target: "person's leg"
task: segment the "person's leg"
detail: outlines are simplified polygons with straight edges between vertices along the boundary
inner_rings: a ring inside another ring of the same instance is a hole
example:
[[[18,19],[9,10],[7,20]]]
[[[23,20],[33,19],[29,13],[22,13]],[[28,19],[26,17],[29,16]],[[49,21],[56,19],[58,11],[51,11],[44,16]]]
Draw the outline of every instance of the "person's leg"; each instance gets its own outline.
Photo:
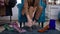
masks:
[[[44,22],[41,22],[41,26],[43,29],[44,26]],[[40,27],[40,22],[38,24]]]
[[[24,27],[27,22],[27,18],[26,13],[23,17],[24,17],[23,21],[24,19],[23,23]]]
[[[20,28],[22,28],[22,22],[20,22]]]
[[[44,22],[38,22],[38,26],[40,27],[40,25],[42,29],[44,26]]]
[[[44,22],[41,23],[43,29],[44,26]]]

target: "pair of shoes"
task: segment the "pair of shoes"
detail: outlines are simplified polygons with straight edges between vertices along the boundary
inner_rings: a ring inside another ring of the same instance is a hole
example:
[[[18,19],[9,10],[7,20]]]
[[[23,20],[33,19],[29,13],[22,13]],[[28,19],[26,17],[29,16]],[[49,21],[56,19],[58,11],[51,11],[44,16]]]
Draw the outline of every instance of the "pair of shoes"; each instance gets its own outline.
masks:
[[[44,32],[49,29],[49,25],[46,26],[42,29],[38,30],[38,32]]]

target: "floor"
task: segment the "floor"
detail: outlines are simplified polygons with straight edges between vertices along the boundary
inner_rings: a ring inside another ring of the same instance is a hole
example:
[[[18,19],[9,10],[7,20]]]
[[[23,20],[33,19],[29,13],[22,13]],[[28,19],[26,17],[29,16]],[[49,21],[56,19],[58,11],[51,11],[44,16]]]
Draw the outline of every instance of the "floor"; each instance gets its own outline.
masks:
[[[28,31],[24,33],[19,33],[16,31],[6,31],[6,30],[0,33],[1,34],[60,34],[60,28],[59,30],[60,26],[59,27],[60,23],[60,22],[56,22],[56,30],[49,30],[43,33],[40,33],[36,31],[39,29],[33,29],[33,31],[31,32]],[[45,24],[44,22],[44,26],[45,26],[49,24],[48,20]]]
[[[34,30],[31,32],[19,33],[15,31],[5,31],[1,33],[0,34],[60,34],[60,31],[56,30],[49,30],[43,33],[40,33],[36,31],[38,30]]]

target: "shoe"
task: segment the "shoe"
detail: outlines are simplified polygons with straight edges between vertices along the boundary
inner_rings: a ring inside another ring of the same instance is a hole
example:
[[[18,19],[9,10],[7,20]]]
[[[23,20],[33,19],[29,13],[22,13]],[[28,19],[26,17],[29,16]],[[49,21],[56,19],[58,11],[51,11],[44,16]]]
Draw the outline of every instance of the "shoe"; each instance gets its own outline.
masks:
[[[44,32],[49,29],[49,25],[48,25],[42,29],[38,30],[38,32]]]

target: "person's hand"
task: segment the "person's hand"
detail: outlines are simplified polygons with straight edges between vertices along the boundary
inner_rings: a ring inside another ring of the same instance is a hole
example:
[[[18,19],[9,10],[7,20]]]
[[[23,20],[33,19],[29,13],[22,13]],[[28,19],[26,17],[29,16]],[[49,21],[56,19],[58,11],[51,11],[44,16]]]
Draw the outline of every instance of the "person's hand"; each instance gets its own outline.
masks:
[[[29,15],[27,15],[28,23],[26,23],[26,26],[31,27],[32,25],[32,20]]]

